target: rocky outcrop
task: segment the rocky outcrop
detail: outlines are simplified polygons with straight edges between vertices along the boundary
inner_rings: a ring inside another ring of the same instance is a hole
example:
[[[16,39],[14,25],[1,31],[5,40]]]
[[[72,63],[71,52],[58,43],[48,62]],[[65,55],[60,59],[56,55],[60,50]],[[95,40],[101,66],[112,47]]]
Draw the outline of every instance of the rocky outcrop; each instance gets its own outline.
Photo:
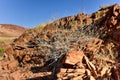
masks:
[[[11,71],[12,70],[11,66],[15,67],[19,67],[10,75],[16,80],[16,76],[14,76],[14,74],[23,75],[25,75],[19,78],[23,79],[26,78],[29,80],[41,79],[41,75],[36,73],[44,72],[48,72],[50,71],[49,77],[48,74],[46,80],[53,78],[53,79],[64,80],[68,79],[73,80],[83,79],[86,80],[95,80],[112,79],[119,80],[120,78],[119,74],[120,74],[119,70],[120,56],[119,52],[120,52],[119,48],[120,48],[119,38],[120,30],[119,28],[120,24],[119,25],[120,6],[116,4],[114,5],[103,8],[96,12],[90,15],[85,14],[81,13],[75,16],[71,16],[67,17],[57,20],[52,23],[48,24],[44,27],[42,31],[34,30],[28,30],[17,39],[13,42],[6,53],[6,58],[7,56],[9,57],[4,59],[7,60],[16,60],[15,64],[7,64]],[[22,68],[23,70],[19,72],[18,70],[21,70]],[[42,78],[44,79],[43,75]],[[3,68],[2,71],[4,71]],[[35,77],[38,76],[37,78]]]
[[[44,29],[47,30],[51,30],[49,29],[53,30],[58,28],[61,29],[77,29],[79,27],[83,27],[88,25],[91,24],[93,19],[89,17],[91,16],[83,13],[79,13],[78,15],[74,16],[65,17],[56,21],[54,21],[54,22],[47,25],[46,25]]]

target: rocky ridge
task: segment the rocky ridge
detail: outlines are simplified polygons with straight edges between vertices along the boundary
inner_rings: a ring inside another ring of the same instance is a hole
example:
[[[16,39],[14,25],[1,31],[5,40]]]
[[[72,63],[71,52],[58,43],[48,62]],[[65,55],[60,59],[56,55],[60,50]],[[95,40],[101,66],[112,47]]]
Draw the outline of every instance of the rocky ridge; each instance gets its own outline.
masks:
[[[43,29],[42,31],[30,30],[27,31],[23,34],[11,44],[7,51],[6,51],[4,60],[0,61],[0,73],[1,77],[0,78],[4,80],[4,79],[8,80],[7,78],[15,80],[20,80],[24,79],[31,80],[44,80],[48,79],[57,80],[77,80],[81,79],[86,80],[103,80],[105,79],[110,80],[108,79],[119,80],[120,78],[120,57],[119,51],[120,45],[119,41],[120,41],[119,35],[120,37],[120,21],[119,23],[120,17],[120,6],[117,4],[115,4],[104,8],[102,8],[98,11],[90,15],[85,14],[81,13],[76,16],[71,16],[63,18],[46,25]],[[16,74],[18,75],[13,75]]]

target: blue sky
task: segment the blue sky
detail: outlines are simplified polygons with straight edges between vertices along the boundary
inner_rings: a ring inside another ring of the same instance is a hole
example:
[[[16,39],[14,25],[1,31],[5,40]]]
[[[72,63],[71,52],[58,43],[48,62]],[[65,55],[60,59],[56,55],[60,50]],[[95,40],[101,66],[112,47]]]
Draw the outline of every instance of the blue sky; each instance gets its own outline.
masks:
[[[116,3],[120,4],[120,0],[0,0],[0,24],[14,24],[26,27],[34,27],[42,23],[46,23],[47,22],[52,21],[59,18],[72,15],[75,15],[81,12],[86,12],[84,13],[91,14],[93,12],[97,11],[101,5],[110,5]]]

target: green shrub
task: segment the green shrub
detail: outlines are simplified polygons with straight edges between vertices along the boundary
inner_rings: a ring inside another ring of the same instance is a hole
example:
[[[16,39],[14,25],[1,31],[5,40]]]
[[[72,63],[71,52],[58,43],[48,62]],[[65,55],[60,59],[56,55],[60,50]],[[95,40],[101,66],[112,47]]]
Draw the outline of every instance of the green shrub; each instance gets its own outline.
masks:
[[[0,48],[0,59],[1,61],[4,57],[4,53],[6,50],[4,48]]]
[[[4,48],[0,48],[0,53],[4,53],[6,50]]]
[[[0,41],[0,45],[4,45],[6,43],[4,41]]]

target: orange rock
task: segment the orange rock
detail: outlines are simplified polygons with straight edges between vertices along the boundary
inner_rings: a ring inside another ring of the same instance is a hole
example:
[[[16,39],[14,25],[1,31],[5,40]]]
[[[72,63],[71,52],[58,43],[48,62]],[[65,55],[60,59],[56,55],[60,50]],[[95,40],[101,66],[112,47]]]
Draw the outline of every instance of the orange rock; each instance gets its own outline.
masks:
[[[119,30],[120,30],[120,26],[117,26],[116,29]]]
[[[112,15],[111,20],[112,25],[116,25],[117,23],[117,19],[116,21],[115,16],[114,18]]]
[[[120,14],[117,12],[113,12],[115,16],[118,16]]]
[[[61,73],[65,73],[67,70],[68,69],[62,68],[60,70]]]
[[[10,74],[10,76],[15,80],[22,80],[20,78],[21,76],[20,71],[16,71]]]
[[[85,69],[74,69],[74,71],[67,74],[73,73],[74,75],[73,76],[75,77],[83,75],[85,75]]]
[[[116,31],[115,33],[114,31],[112,38],[113,36],[113,39],[119,43],[120,43],[120,31]]]
[[[88,25],[92,23],[92,19],[88,18],[86,18],[85,21],[86,25]]]
[[[84,69],[75,69],[74,73],[75,71],[75,73],[84,74],[86,70]]]
[[[70,73],[74,71],[74,69],[69,69],[68,68],[67,73]]]
[[[96,38],[96,39],[93,40],[87,44],[87,49],[88,51],[92,51],[94,54],[97,50],[98,49],[99,49],[102,44],[103,41],[101,40]]]
[[[83,69],[84,67],[82,63],[80,62],[78,63],[74,66],[78,69],[82,69],[81,68]]]
[[[82,60],[84,55],[83,51],[71,50],[72,51],[68,52],[65,58],[65,62],[63,63],[67,64],[74,65],[78,63],[79,62],[83,63],[82,62]]]
[[[15,53],[14,52],[11,45],[9,45],[5,48],[7,49],[6,52],[8,55],[11,54]]]
[[[11,61],[8,65],[8,68],[11,69],[15,69],[18,65],[18,61],[14,60],[15,61]]]
[[[78,76],[71,79],[72,80],[83,80],[83,77],[82,79],[83,76]]]
[[[113,8],[113,13],[116,17],[117,16],[120,14],[116,11],[119,9],[119,5],[117,4],[115,4]]]
[[[7,77],[0,77],[0,80],[8,80]]]
[[[57,74],[58,79],[62,79],[63,80],[63,78],[65,78],[67,74],[65,73],[60,72],[58,73]]]

